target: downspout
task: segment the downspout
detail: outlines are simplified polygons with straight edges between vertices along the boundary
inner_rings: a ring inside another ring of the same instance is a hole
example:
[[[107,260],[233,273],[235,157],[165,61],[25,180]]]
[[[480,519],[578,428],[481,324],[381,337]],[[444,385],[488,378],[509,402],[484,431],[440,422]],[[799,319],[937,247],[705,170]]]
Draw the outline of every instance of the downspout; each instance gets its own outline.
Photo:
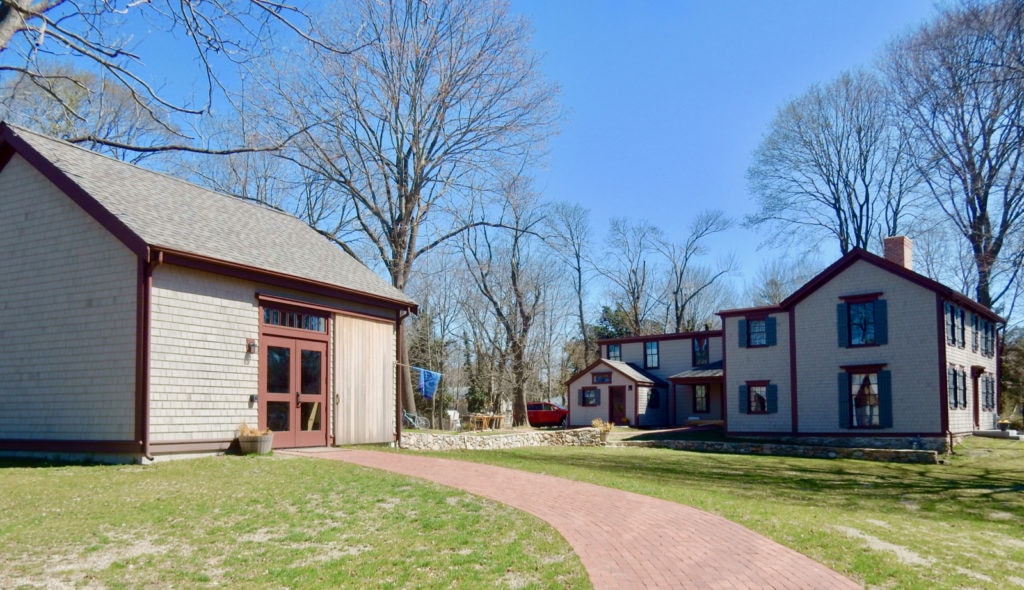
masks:
[[[948,402],[947,361],[947,344],[944,301],[941,295],[936,294],[937,314],[938,367],[939,372],[940,432],[944,432],[947,440],[947,454],[953,454],[953,434],[950,428]]]
[[[163,251],[150,251],[149,260],[143,263],[142,276],[140,283],[140,300],[138,306],[138,317],[136,367],[136,432],[141,444],[142,458],[152,461],[154,458],[150,449],[150,358],[152,279],[155,269],[164,262]]]
[[[396,343],[395,382],[395,443],[397,447],[401,448],[402,424],[403,407],[402,403],[403,369],[397,359],[401,359],[400,348],[403,342],[402,333],[402,328],[404,321],[411,313],[408,309],[399,310],[396,325]]]

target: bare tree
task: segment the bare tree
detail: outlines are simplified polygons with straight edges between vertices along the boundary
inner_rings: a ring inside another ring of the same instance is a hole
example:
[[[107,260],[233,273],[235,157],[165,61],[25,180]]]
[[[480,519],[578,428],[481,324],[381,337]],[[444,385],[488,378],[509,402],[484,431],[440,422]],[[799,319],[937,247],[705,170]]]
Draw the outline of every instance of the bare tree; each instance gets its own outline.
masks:
[[[1022,260],[1021,220],[1024,215],[1024,126],[1024,92],[1019,69],[1024,51],[1024,6],[1018,0],[1000,0],[991,4],[967,3],[942,15],[939,19],[893,45],[887,64],[889,79],[898,96],[900,112],[911,128],[917,163],[935,202],[971,249],[976,273],[976,300],[984,306],[995,307],[1015,282]]]
[[[772,306],[780,303],[815,275],[816,271],[804,258],[775,258],[763,264],[757,272],[753,282],[749,287],[748,298],[754,306]]]
[[[550,130],[554,112],[554,88],[540,80],[538,65],[529,48],[527,23],[510,16],[503,1],[438,0],[433,2],[360,0],[348,6],[354,12],[325,23],[321,37],[345,39],[364,48],[348,57],[320,50],[303,57],[282,54],[277,70],[295,69],[295,75],[277,82],[277,92],[265,108],[291,129],[307,129],[291,154],[293,161],[330,181],[335,199],[350,202],[356,225],[397,288],[404,289],[419,256],[483,222],[472,203],[473,196],[498,187],[497,171],[508,161],[522,162]],[[411,392],[405,387],[404,403],[412,403]],[[309,64],[309,68],[294,69],[300,60]]]
[[[657,253],[656,246],[663,240],[661,229],[644,221],[633,221],[623,218],[613,218],[610,224],[605,263],[598,266],[597,271],[612,284],[612,299],[624,311],[628,331],[635,335],[648,334],[660,331],[660,326],[650,319],[658,306],[660,271],[655,264],[649,264],[648,260]]]
[[[747,176],[758,203],[758,211],[747,218],[748,226],[766,225],[777,231],[781,241],[797,238],[813,243],[815,237],[827,236],[835,240],[843,254],[856,247],[869,249],[880,243],[880,238],[903,231],[914,191],[919,181],[908,155],[906,138],[892,114],[886,89],[873,75],[864,72],[846,73],[825,87],[813,86],[807,93],[783,107],[776,116],[756,153]]]
[[[320,11],[306,13],[301,6],[266,0],[144,1],[117,3],[100,0],[3,0],[0,4],[0,81],[19,80],[19,86],[32,85],[44,92],[68,83],[99,100],[97,93],[116,86],[145,113],[148,123],[163,127],[157,143],[150,136],[136,145],[137,137],[106,137],[103,128],[76,128],[81,134],[65,136],[69,141],[99,143],[122,149],[141,148],[143,152],[171,149],[207,151],[205,146],[193,146],[176,125],[171,124],[168,116],[195,117],[209,113],[217,98],[228,99],[231,74],[246,69],[255,57],[271,51],[278,35],[334,52],[346,53],[349,48],[340,48],[327,39],[309,33]],[[192,60],[199,65],[199,79],[190,88],[193,96],[169,96],[162,89],[166,81],[146,67],[145,51],[154,54],[162,49],[147,45],[146,29],[156,37],[183,39],[175,48],[182,61]],[[89,119],[74,100],[64,100],[67,94],[51,94],[66,118],[81,122]],[[94,72],[104,80],[104,89],[81,83],[77,77],[67,75],[66,68]],[[180,143],[168,143],[165,134],[178,137]]]
[[[134,96],[123,86],[113,83],[109,79],[87,71],[74,71],[64,65],[49,71],[47,76],[34,81],[22,72],[6,77],[0,85],[0,96],[6,97],[0,105],[0,119],[34,129],[55,137],[66,138],[100,137],[131,145],[149,146],[171,143],[179,139],[167,124],[158,122],[153,113],[162,121],[167,111],[158,105],[147,104],[144,97]],[[82,146],[136,164],[159,154],[159,152],[130,150],[96,141],[84,141]]]
[[[547,282],[543,276],[544,265],[535,251],[544,245],[537,237],[538,230],[543,221],[542,209],[537,206],[536,196],[528,193],[522,177],[510,180],[506,186],[508,209],[504,224],[509,229],[494,229],[485,226],[471,229],[466,235],[464,253],[469,271],[478,290],[490,305],[490,310],[503,331],[508,347],[508,357],[511,375],[510,383],[513,405],[513,426],[527,424],[526,403],[526,387],[533,371],[528,358],[531,332],[542,311],[543,295]]]
[[[732,226],[732,222],[722,211],[710,210],[698,214],[691,224],[689,234],[681,244],[663,237],[656,241],[654,246],[664,257],[668,264],[669,275],[665,292],[670,321],[669,330],[680,332],[697,329],[701,323],[706,323],[712,318],[696,316],[690,306],[706,290],[711,288],[720,279],[732,270],[734,265],[729,261],[725,261],[714,269],[697,266],[697,259],[707,253],[704,242],[707,237],[727,230]]]
[[[582,368],[597,358],[597,352],[587,322],[585,307],[589,268],[593,268],[589,260],[588,250],[590,245],[589,211],[578,204],[558,203],[552,207],[548,222],[548,241],[569,271],[569,280],[573,289],[575,318],[579,330],[577,336],[581,341],[583,356],[581,365],[577,360],[578,367]]]

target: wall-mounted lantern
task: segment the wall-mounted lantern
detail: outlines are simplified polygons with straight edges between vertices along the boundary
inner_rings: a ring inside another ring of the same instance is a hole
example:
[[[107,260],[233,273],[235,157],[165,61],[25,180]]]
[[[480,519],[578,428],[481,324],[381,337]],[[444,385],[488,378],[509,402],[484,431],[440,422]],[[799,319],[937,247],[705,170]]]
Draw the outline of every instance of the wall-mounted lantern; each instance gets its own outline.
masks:
[[[258,353],[258,344],[256,339],[250,338],[246,338],[246,354],[254,354]]]

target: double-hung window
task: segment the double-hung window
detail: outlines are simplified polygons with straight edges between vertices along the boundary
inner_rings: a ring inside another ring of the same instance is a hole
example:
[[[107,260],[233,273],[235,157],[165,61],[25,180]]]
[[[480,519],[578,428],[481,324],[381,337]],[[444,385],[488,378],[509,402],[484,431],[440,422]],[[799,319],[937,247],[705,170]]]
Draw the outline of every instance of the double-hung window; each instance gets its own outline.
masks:
[[[844,371],[838,374],[839,387],[838,392],[839,421],[841,427],[854,429],[889,428],[893,426],[892,411],[892,401],[891,372],[884,369],[885,365],[858,365],[842,367]]]
[[[621,344],[607,344],[606,355],[608,360],[621,361]]]
[[[983,410],[988,411],[994,410],[996,405],[995,400],[995,378],[989,375],[985,375],[981,377],[982,402]]]
[[[837,329],[839,346],[846,348],[883,345],[887,343],[887,301],[880,298],[880,293],[873,294],[842,297],[843,302],[837,305]]]
[[[739,347],[744,348],[771,347],[776,345],[777,339],[776,318],[770,316],[766,317],[750,317],[739,320],[738,325],[739,338],[738,343]]]
[[[955,365],[950,365],[947,370],[947,391],[948,405],[950,409],[963,409],[967,407],[967,371],[961,367],[958,369]]]
[[[694,337],[692,340],[692,366],[696,367],[709,364],[709,337]]]
[[[645,368],[659,368],[659,343],[656,341],[644,342],[645,360]]]
[[[966,313],[964,309],[950,302],[945,302],[945,312],[946,340],[948,345],[955,346],[962,348],[966,348]]]
[[[694,413],[709,413],[708,389],[707,385],[702,384],[693,385],[693,409]]]
[[[770,414],[778,412],[778,386],[767,381],[749,381],[739,387],[739,412],[743,414]]]
[[[991,357],[995,355],[995,325],[991,322],[987,320],[981,320],[982,330],[982,336],[981,351],[984,356]]]

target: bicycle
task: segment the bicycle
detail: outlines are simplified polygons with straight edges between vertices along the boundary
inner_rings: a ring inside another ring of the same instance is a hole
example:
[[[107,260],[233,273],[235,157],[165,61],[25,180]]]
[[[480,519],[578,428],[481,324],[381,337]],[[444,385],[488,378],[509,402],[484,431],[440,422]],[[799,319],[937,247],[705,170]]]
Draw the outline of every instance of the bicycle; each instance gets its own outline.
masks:
[[[419,416],[415,414],[411,414],[403,409],[403,424],[407,427],[417,429],[426,430],[430,429],[430,422],[428,418]]]

